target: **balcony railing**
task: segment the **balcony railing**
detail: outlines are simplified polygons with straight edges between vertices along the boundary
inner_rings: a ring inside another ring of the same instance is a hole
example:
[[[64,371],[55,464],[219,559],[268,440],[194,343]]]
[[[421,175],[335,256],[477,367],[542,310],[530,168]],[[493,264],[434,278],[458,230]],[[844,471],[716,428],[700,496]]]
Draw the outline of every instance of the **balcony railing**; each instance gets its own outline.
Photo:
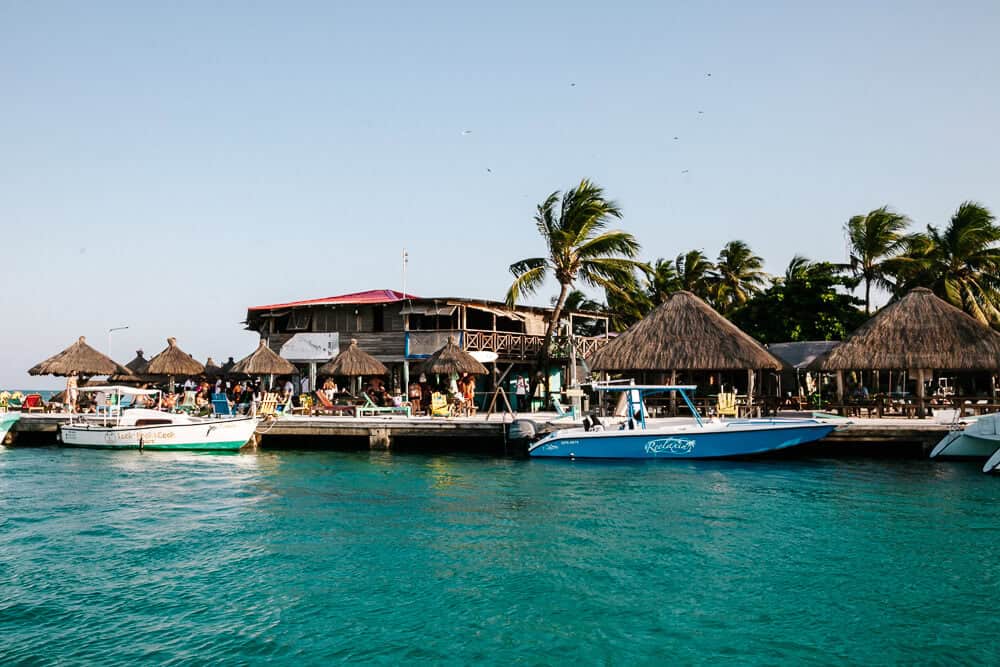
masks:
[[[463,348],[469,351],[489,351],[497,353],[500,358],[509,359],[528,360],[538,356],[545,337],[541,335],[510,332],[471,330],[439,330],[437,331],[407,331],[407,356],[412,357],[421,357],[429,355],[444,345],[450,336],[454,336]],[[578,357],[586,358],[609,341],[604,337],[581,337],[577,336],[572,339]],[[550,355],[556,358],[569,358],[569,339],[564,336],[555,336],[552,341]]]

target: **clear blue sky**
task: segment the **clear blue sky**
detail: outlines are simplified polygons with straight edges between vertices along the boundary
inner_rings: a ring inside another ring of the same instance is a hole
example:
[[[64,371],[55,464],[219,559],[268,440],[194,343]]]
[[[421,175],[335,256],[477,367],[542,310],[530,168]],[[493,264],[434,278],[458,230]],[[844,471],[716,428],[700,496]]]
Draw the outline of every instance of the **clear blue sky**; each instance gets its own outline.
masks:
[[[139,346],[156,354],[171,334],[197,358],[247,355],[256,341],[240,324],[249,305],[401,285],[400,249],[410,250],[408,286],[417,294],[503,298],[510,262],[543,250],[531,219],[536,202],[584,177],[595,179],[625,208],[624,227],[638,237],[648,260],[699,247],[714,257],[725,240],[745,239],[776,274],[796,252],[814,259],[844,260],[843,221],[887,202],[923,224],[940,223],[966,198],[1000,209],[1000,87],[1000,3],[983,2],[715,3],[642,3],[22,2],[7,0],[0,3],[0,253],[6,285],[0,294],[0,386],[59,386],[59,379],[28,379],[24,370],[84,334],[103,351],[109,326],[130,325],[114,337],[113,355],[124,363]]]

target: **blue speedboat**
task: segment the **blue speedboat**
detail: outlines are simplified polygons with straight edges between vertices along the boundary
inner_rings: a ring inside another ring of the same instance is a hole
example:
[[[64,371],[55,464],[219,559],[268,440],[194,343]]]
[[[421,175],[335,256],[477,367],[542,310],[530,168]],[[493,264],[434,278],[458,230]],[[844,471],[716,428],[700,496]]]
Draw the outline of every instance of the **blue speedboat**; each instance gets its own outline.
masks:
[[[644,459],[741,457],[776,451],[822,439],[843,424],[822,419],[787,419],[775,418],[727,420],[702,418],[690,398],[696,387],[688,385],[626,385],[600,384],[593,387],[601,391],[624,392],[627,399],[627,420],[619,426],[607,429],[601,424],[585,420],[583,427],[560,430],[547,435],[529,446],[529,455],[539,457],[584,458],[637,458]],[[680,395],[694,416],[690,419],[679,418],[647,421],[644,397],[652,394],[674,392]]]

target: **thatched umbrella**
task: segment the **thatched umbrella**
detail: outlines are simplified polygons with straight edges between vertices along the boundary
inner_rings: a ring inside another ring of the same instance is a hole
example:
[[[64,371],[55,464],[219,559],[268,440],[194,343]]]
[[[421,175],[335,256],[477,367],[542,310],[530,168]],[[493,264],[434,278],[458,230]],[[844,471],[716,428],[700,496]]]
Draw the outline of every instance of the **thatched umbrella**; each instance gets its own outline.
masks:
[[[230,356],[227,361],[222,364],[221,369],[225,375],[230,375],[235,364],[234,357]]]
[[[33,376],[46,375],[67,376],[74,373],[80,375],[87,376],[120,374],[125,375],[132,375],[131,370],[114,361],[87,344],[82,335],[76,342],[64,350],[29,369],[28,373]]]
[[[918,396],[922,413],[923,387],[926,372],[936,370],[965,371],[997,371],[1000,367],[1000,334],[971,316],[934,295],[928,288],[915,288],[899,300],[883,308],[849,336],[846,341],[815,361],[811,367],[817,370],[837,373],[839,395],[843,393],[842,371],[861,370],[907,370],[916,372]]]
[[[769,353],[760,343],[731,323],[702,300],[688,291],[677,291],[644,318],[596,352],[587,361],[592,369],[606,371],[655,371],[671,373],[671,382],[676,383],[676,371],[746,371],[748,375],[748,397],[752,397],[754,372],[758,370],[779,370],[783,368],[782,362]]]
[[[423,372],[433,374],[458,374],[465,373],[483,375],[490,373],[487,368],[459,346],[454,336],[450,336],[447,344],[432,354],[420,367]]]
[[[172,392],[175,376],[196,376],[204,373],[204,366],[177,346],[175,337],[170,337],[166,340],[169,346],[148,362],[145,373],[150,375],[167,377]]]
[[[345,376],[351,378],[360,378],[365,375],[372,376],[386,375],[388,371],[384,364],[366,352],[360,349],[356,339],[352,339],[347,349],[343,350],[333,359],[317,369],[317,375],[324,376]]]
[[[334,376],[345,376],[350,377],[370,375],[386,375],[388,371],[384,364],[366,352],[360,349],[356,339],[352,339],[347,349],[343,350],[333,359],[317,369],[317,375]]]
[[[290,375],[298,372],[295,366],[269,349],[262,338],[257,349],[252,353],[238,362],[230,369],[230,373],[261,376],[266,375]]]
[[[779,370],[783,368],[782,362],[769,353],[762,345],[722,316],[694,294],[686,291],[677,291],[642,320],[593,354],[588,363],[593,370],[614,371],[747,370],[770,369]]]

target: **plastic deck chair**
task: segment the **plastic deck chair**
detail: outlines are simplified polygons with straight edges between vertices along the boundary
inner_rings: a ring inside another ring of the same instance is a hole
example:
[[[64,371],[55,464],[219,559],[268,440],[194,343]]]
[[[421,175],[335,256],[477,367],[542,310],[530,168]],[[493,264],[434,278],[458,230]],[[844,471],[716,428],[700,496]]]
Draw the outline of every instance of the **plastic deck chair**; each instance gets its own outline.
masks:
[[[218,416],[233,416],[235,413],[226,395],[222,393],[213,393],[212,396],[211,403],[214,414]]]
[[[21,405],[22,412],[27,412],[44,411],[44,407],[41,395],[39,394],[28,394],[24,399]]]
[[[449,401],[447,395],[439,392],[433,392],[431,398],[430,412],[432,417],[439,416],[450,417],[452,413],[451,406]]]
[[[196,391],[184,391],[183,402],[177,406],[177,411],[191,412],[197,410],[196,397]]]
[[[556,420],[566,418],[576,418],[575,408],[571,407],[568,409],[560,403],[558,399],[553,398],[551,402],[557,414]]]

